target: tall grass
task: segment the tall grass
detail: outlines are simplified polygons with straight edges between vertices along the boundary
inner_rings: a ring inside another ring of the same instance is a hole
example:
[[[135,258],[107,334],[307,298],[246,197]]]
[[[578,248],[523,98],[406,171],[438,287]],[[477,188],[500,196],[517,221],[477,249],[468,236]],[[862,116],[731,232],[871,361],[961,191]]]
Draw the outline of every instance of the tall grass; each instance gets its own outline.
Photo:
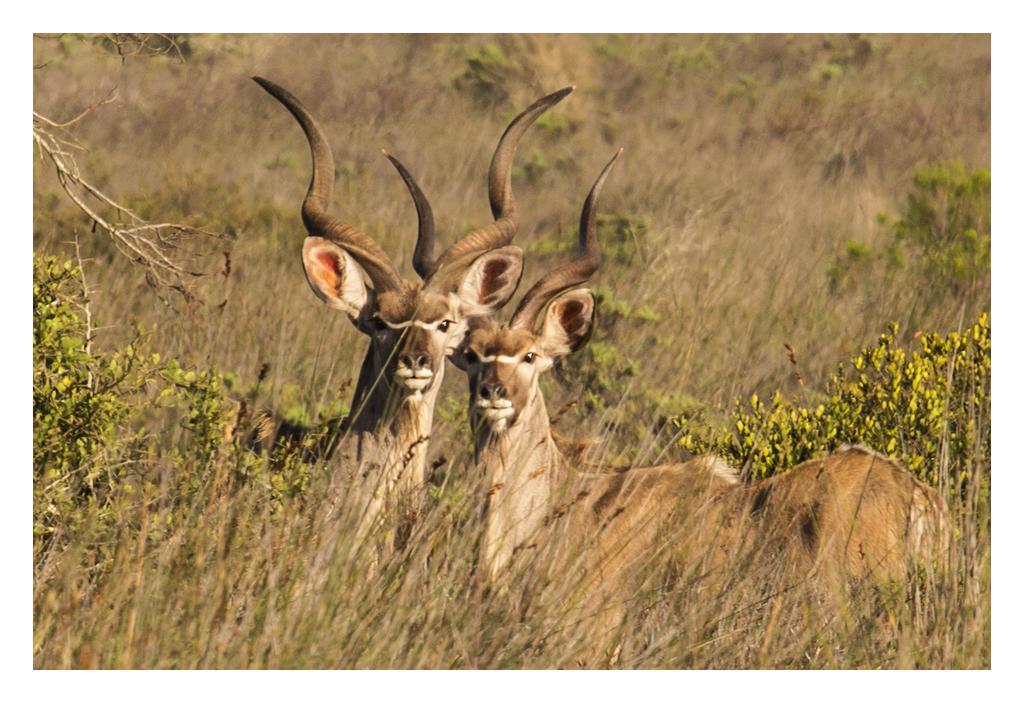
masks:
[[[485,173],[490,153],[508,117],[540,95],[573,82],[578,90],[526,136],[518,158],[514,184],[524,223],[516,242],[527,250],[525,285],[564,256],[586,187],[615,146],[627,149],[603,200],[602,239],[614,243],[597,278],[603,303],[593,345],[545,388],[552,410],[578,400],[555,426],[563,435],[600,438],[599,459],[647,463],[684,455],[671,418],[699,410],[717,418],[735,398],[779,391],[810,402],[837,365],[898,320],[897,345],[909,345],[917,332],[956,330],[989,308],[984,204],[971,207],[968,284],[955,280],[957,266],[931,266],[943,213],[913,208],[948,196],[921,175],[975,178],[971,197],[982,197],[989,160],[989,41],[973,36],[302,36],[184,36],[184,63],[171,56],[121,58],[90,38],[36,39],[35,110],[65,120],[116,86],[120,98],[74,125],[83,173],[142,216],[209,227],[234,236],[201,265],[215,273],[198,283],[204,304],[162,303],[137,269],[63,199],[46,162],[35,161],[35,251],[74,260],[76,230],[89,287],[93,358],[108,358],[138,340],[162,358],[132,394],[114,435],[76,465],[117,477],[102,502],[81,501],[73,525],[36,539],[34,659],[37,667],[542,667],[602,664],[585,646],[593,623],[517,590],[485,591],[474,574],[481,478],[472,466],[460,374],[449,373],[433,434],[431,504],[404,556],[388,558],[370,575],[351,536],[354,509],[333,467],[255,456],[225,432],[235,416],[220,383],[307,424],[343,408],[364,344],[344,318],[316,302],[298,269],[302,230],[297,210],[309,176],[307,146],[294,122],[247,78],[256,73],[286,85],[317,114],[332,142],[339,174],[333,209],[369,232],[405,267],[414,245],[415,210],[378,148],[398,154],[425,188],[447,240],[487,220]],[[986,667],[990,659],[988,482],[975,480],[953,505],[955,532],[947,568],[919,574],[905,599],[872,589],[826,607],[811,593],[788,592],[764,600],[741,576],[735,589],[662,588],[668,567],[652,555],[650,587],[630,605],[618,665],[637,667]],[[988,457],[978,455],[970,470],[986,476]],[[549,592],[571,594],[572,583],[555,583]]]

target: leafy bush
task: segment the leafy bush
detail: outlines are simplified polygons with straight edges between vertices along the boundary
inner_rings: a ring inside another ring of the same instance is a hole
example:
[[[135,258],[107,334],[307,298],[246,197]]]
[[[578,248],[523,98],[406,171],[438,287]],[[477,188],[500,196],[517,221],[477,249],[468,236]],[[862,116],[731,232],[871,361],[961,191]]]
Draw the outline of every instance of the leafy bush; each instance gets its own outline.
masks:
[[[693,453],[715,453],[748,470],[750,477],[766,477],[846,443],[862,443],[900,460],[914,474],[933,485],[948,480],[960,486],[978,466],[988,467],[991,454],[990,404],[991,382],[991,340],[989,318],[984,313],[965,333],[925,334],[919,338],[919,349],[911,352],[896,345],[897,324],[872,347],[863,350],[847,364],[841,365],[828,382],[825,395],[816,402],[800,403],[776,393],[768,404],[755,395],[746,403],[737,401],[724,426],[709,421],[699,411],[675,420],[684,431],[681,444]]]
[[[575,388],[584,389],[583,404],[579,411],[585,415],[593,411],[604,411],[622,399],[629,379],[636,375],[638,368],[637,362],[625,354],[613,341],[625,334],[627,329],[635,330],[647,323],[656,322],[659,318],[655,312],[645,307],[634,308],[622,300],[615,298],[611,289],[605,286],[598,286],[593,289],[597,303],[600,322],[594,326],[592,339],[577,352],[567,357],[558,368],[558,377]]]
[[[759,96],[760,84],[757,78],[751,74],[745,73],[740,75],[733,81],[720,88],[719,93],[721,100],[728,104],[736,104],[750,109],[757,103]]]
[[[577,121],[572,119],[561,112],[546,112],[536,119],[535,126],[538,131],[552,138],[559,138],[567,136],[577,131],[580,125]]]
[[[906,247],[918,258],[925,271],[931,278],[949,282],[958,289],[973,288],[988,275],[990,263],[991,221],[991,177],[989,171],[980,169],[968,173],[959,161],[922,168],[915,173],[913,191],[908,194],[904,215],[891,226],[898,247]]]
[[[34,259],[33,312],[33,421],[34,530],[37,556],[43,554],[58,536],[68,542],[88,525],[93,547],[102,554],[104,540],[112,540],[141,495],[161,493],[165,500],[186,511],[194,496],[223,480],[261,485],[271,503],[303,493],[308,482],[308,460],[338,425],[328,422],[300,431],[293,429],[268,449],[264,458],[248,440],[251,424],[262,419],[231,411],[223,378],[216,370],[195,370],[148,352],[148,340],[138,332],[132,342],[108,352],[93,351],[87,301],[80,270],[70,262],[38,257]],[[187,442],[170,442],[168,430],[179,426]],[[138,428],[156,423],[164,430],[149,434]]]
[[[958,161],[920,168],[915,174],[903,213],[895,221],[889,214],[879,213],[877,221],[890,235],[877,250],[853,239],[848,240],[828,271],[829,284],[833,292],[847,288],[869,267],[879,266],[888,274],[906,268],[936,290],[959,296],[987,291],[990,266],[991,228],[991,176],[987,170],[979,169],[969,172]]]
[[[45,545],[58,529],[76,527],[83,519],[85,506],[92,505],[100,519],[108,517],[107,500],[111,489],[124,479],[124,463],[103,461],[101,456],[108,447],[131,440],[117,435],[132,409],[130,401],[151,376],[158,357],[144,357],[138,340],[104,356],[91,353],[91,332],[84,316],[86,301],[80,270],[69,261],[61,263],[54,258],[35,257],[33,275],[33,420],[34,532]]]
[[[598,239],[601,243],[602,255],[606,261],[632,265],[652,238],[649,216],[637,213],[625,212],[612,212],[597,214]],[[575,225],[570,230],[562,230],[549,237],[542,238],[531,244],[527,249],[528,253],[544,255],[573,251],[578,247]]]
[[[506,101],[509,96],[507,86],[509,82],[518,72],[516,68],[499,45],[488,42],[466,55],[463,69],[454,80],[455,88],[468,94],[484,103],[501,102]]]
[[[533,149],[530,154],[529,160],[521,167],[522,173],[529,184],[534,185],[538,184],[549,169],[549,164],[543,153],[537,149]]]
[[[690,48],[678,48],[670,52],[666,59],[667,72],[671,74],[682,73],[697,73],[704,75],[715,73],[720,70],[721,64],[713,49],[704,44]]]

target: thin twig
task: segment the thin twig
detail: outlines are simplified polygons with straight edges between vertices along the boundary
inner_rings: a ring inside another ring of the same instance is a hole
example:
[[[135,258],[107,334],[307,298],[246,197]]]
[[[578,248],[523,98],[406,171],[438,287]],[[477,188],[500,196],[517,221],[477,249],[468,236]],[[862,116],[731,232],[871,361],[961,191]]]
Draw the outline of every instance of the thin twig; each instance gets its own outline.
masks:
[[[188,279],[204,276],[206,272],[187,270],[175,255],[183,239],[196,236],[218,238],[224,235],[193,226],[170,222],[152,223],[107,195],[83,178],[74,157],[65,147],[80,148],[66,130],[91,112],[116,100],[116,95],[113,91],[104,99],[90,106],[68,121],[58,122],[34,112],[33,138],[41,156],[48,158],[55,168],[59,185],[72,202],[94,222],[93,229],[102,229],[111,237],[118,250],[145,268],[147,282],[154,286],[161,286],[177,291],[190,303],[197,299]],[[113,217],[106,217],[99,212],[99,206],[112,210]]]
[[[115,87],[108,93],[107,97],[88,106],[77,115],[66,122],[57,123],[35,111],[33,113],[34,118],[42,121],[52,127],[60,129],[66,129],[78,122],[94,110],[117,101],[117,88]]]
[[[82,308],[84,312],[86,328],[85,333],[85,352],[87,356],[91,358],[91,354],[93,335],[92,322],[90,304],[90,291],[86,280],[84,264],[80,251],[79,233],[76,227],[74,242],[76,259],[81,279],[83,294],[83,299]],[[90,365],[87,377],[87,386],[91,391],[93,388],[93,377]]]

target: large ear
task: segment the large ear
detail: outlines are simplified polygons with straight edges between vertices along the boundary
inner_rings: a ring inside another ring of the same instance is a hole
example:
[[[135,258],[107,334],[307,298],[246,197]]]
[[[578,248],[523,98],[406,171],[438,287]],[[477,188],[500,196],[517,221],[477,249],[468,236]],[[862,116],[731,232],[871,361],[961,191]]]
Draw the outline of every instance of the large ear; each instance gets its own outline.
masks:
[[[463,314],[467,317],[492,314],[502,307],[516,291],[523,272],[523,254],[521,248],[514,246],[507,246],[485,252],[471,262],[454,290],[462,305]]]
[[[303,244],[302,259],[307,280],[316,295],[334,308],[344,311],[354,320],[358,318],[368,299],[367,288],[360,270],[354,259],[335,243],[320,237],[308,236]]]
[[[563,357],[585,345],[592,330],[596,306],[593,293],[588,289],[577,289],[563,293],[555,298],[548,306],[545,315],[540,343],[543,353],[553,359]]]

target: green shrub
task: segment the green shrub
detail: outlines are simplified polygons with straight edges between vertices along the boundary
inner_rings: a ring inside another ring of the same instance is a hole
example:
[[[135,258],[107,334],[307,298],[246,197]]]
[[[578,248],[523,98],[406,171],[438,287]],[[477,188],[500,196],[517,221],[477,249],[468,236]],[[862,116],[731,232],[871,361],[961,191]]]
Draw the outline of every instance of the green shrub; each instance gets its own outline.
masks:
[[[54,258],[33,258],[33,436],[34,532],[44,545],[60,529],[74,528],[84,520],[84,508],[91,505],[100,520],[109,517],[107,502],[111,489],[124,479],[124,463],[104,461],[101,455],[116,443],[130,441],[118,433],[132,409],[130,400],[148,381],[159,359],[143,355],[139,339],[105,355],[91,353],[88,326],[84,315],[86,300],[80,270],[69,261],[60,263]]]
[[[632,264],[648,244],[652,234],[650,230],[650,220],[648,216],[636,213],[610,212],[597,215],[598,239],[601,243],[602,255],[606,261],[627,264]],[[577,248],[576,227],[574,223],[571,230],[562,230],[532,243],[527,249],[528,253],[544,255],[573,251]]]
[[[896,246],[908,249],[931,279],[947,282],[959,290],[974,288],[989,275],[991,232],[991,178],[989,170],[980,169],[969,172],[958,162],[950,162],[920,169],[914,175],[914,190],[909,193],[903,216],[892,225]]]
[[[991,342],[989,318],[984,313],[965,333],[925,334],[918,339],[919,349],[910,352],[896,345],[897,324],[872,347],[864,349],[847,364],[842,364],[829,380],[823,397],[812,403],[794,401],[777,392],[767,404],[755,395],[746,403],[738,401],[723,426],[712,422],[699,410],[675,419],[684,433],[680,441],[683,447],[698,454],[715,453],[748,470],[750,477],[766,477],[847,443],[861,443],[898,459],[918,477],[934,485],[946,479],[960,486],[978,466],[988,467],[991,454],[990,403],[991,375]]]
[[[733,81],[720,88],[719,94],[724,103],[741,105],[751,108],[759,101],[760,83],[754,75],[745,73],[740,75]]]
[[[58,538],[64,543],[88,541],[92,559],[109,558],[104,546],[115,541],[119,530],[130,529],[142,500],[159,494],[169,516],[190,510],[195,496],[233,482],[260,485],[272,503],[304,493],[309,479],[309,460],[337,428],[336,421],[294,431],[264,454],[245,441],[258,417],[243,417],[240,411],[232,412],[223,377],[217,371],[192,369],[148,351],[148,340],[139,332],[131,342],[110,351],[93,351],[87,301],[80,270],[70,262],[35,256],[33,292],[33,453],[35,554],[39,557]],[[160,427],[160,431],[143,432],[142,427]],[[181,435],[170,432],[177,424]]]
[[[527,182],[532,185],[538,184],[549,169],[549,163],[541,151],[537,149],[531,151],[529,160],[522,166],[522,171]]]
[[[549,137],[556,138],[567,136],[577,131],[579,127],[579,123],[560,112],[547,112],[542,115],[536,120],[535,125],[536,129]]]
[[[193,474],[201,474],[217,460],[219,451],[224,441],[227,422],[227,410],[224,397],[224,384],[220,375],[211,370],[196,371],[183,368],[176,360],[169,360],[161,370],[161,378],[167,384],[160,393],[160,398],[170,398],[173,407],[183,403],[185,408],[182,426],[192,438],[187,457],[183,457],[184,462],[193,464]]]
[[[503,102],[509,98],[507,84],[519,72],[499,45],[488,42],[465,56],[463,69],[454,80],[455,88],[468,94],[484,103]]]
[[[876,270],[887,276],[903,270],[918,278],[915,285],[926,285],[940,295],[931,296],[941,303],[945,303],[943,293],[961,298],[977,293],[987,294],[990,267],[991,225],[991,178],[988,170],[980,169],[969,172],[958,161],[924,167],[916,171],[902,214],[896,218],[881,212],[875,219],[888,235],[876,249],[853,239],[846,240],[843,251],[837,255],[827,274],[832,292],[850,289],[866,273]]]
[[[692,48],[678,48],[670,52],[666,58],[667,70],[669,74],[698,73],[703,76],[719,72],[721,64],[714,51],[706,45],[703,44]]]
[[[593,411],[604,411],[623,399],[629,380],[637,374],[638,368],[637,362],[625,354],[613,340],[631,336],[645,325],[659,320],[658,314],[646,307],[633,307],[620,299],[616,299],[612,290],[606,286],[596,286],[593,290],[598,306],[599,323],[595,325],[591,340],[577,352],[567,357],[558,367],[558,377],[573,387],[583,389],[583,402],[579,410],[583,416]]]

